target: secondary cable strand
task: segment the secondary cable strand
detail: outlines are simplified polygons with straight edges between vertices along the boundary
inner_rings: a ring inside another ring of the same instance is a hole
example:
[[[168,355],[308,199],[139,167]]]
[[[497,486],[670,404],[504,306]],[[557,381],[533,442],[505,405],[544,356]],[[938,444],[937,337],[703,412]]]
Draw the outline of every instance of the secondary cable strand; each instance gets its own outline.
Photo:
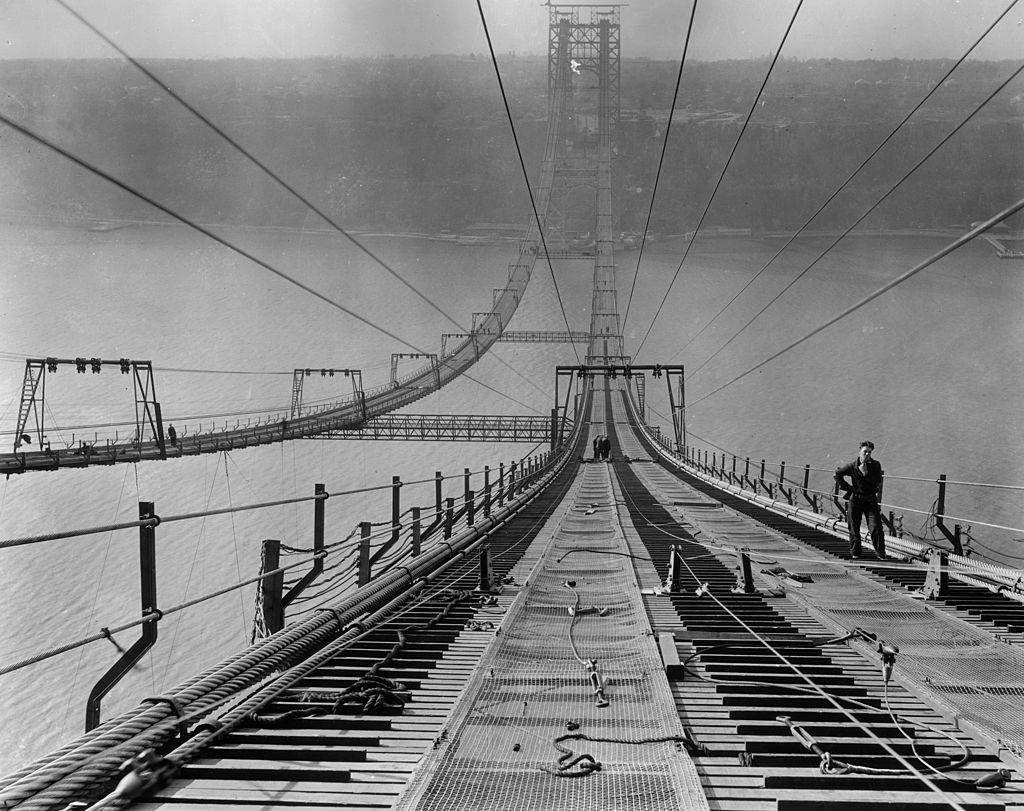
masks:
[[[542,224],[529,178],[505,89],[482,6],[481,0],[477,0],[477,5],[482,25],[489,50],[497,81],[505,109],[535,220],[556,295],[564,322],[569,333],[573,332],[569,323],[547,247]],[[570,343],[578,364],[581,363],[575,344]],[[553,120],[549,125],[557,128],[557,124]]]
[[[390,266],[386,262],[356,239],[330,216],[239,143],[209,118],[188,102],[168,84],[123,49],[77,11],[69,6],[64,0],[54,0],[122,57],[229,144],[243,156],[326,222],[336,231],[431,307],[464,332],[468,331],[458,321]],[[544,394],[538,385],[494,353],[494,357]]]
[[[682,352],[720,317],[775,261],[806,229],[817,216],[829,205],[900,130],[919,109],[937,92],[943,87],[945,82],[970,54],[1020,0],[1012,0],[1009,6],[988,27],[909,112],[902,119],[890,132],[788,239],[785,243],[730,300],[685,343],[672,357],[678,356]],[[703,367],[703,363],[693,374]]]
[[[749,369],[691,403],[692,407],[718,393],[810,339],[936,262],[1015,213],[1024,209],[1024,198],[1022,198],[927,259],[846,309],[826,322]]]
[[[724,180],[729,167],[756,109],[758,103],[778,61],[801,8],[804,0],[798,0],[797,4],[753,102],[712,192],[703,211],[691,238],[687,244],[680,262],[649,326],[635,353],[638,357],[651,332],[655,323],[661,312],[684,264],[690,250],[696,241],[698,233]]]
[[[825,257],[833,248],[862,222],[932,156],[943,146],[1002,90],[1024,70],[1023,63],[963,120],[930,150],[906,173],[848,227],[806,267],[752,317],[727,341],[686,378],[692,378],[714,358],[735,340],[755,321]]]
[[[636,266],[620,331],[624,336],[632,300],[638,277],[647,236],[652,218],[656,195],[667,149],[671,127],[678,98],[684,66],[693,27],[698,0],[694,0],[685,39],[670,110],[652,192],[649,209],[638,253]]]

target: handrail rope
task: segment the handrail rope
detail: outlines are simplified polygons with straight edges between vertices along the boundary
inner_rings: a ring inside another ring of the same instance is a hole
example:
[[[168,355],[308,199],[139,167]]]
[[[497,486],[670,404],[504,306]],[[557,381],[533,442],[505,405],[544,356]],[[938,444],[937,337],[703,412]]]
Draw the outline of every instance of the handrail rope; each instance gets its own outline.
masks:
[[[281,573],[289,569],[303,565],[308,561],[304,559],[197,598],[166,609],[158,609],[149,612],[141,618],[112,628],[105,628],[97,633],[49,650],[6,666],[0,667],[0,676],[4,675],[102,639],[109,639],[112,635],[149,622],[158,621],[169,615],[267,578]]]
[[[322,209],[316,205],[229,135],[209,118],[189,103],[169,85],[128,53],[63,0],[55,1],[155,84],[258,168],[322,219],[336,231],[421,299],[463,332],[470,332],[446,311],[347,231]],[[546,396],[546,392],[534,381],[515,368],[492,350],[492,356],[524,380]]]
[[[949,793],[941,789],[927,776],[915,768],[898,752],[852,713],[845,708],[773,646],[745,622],[734,612],[709,588],[702,587],[702,592],[710,597],[728,614],[820,695],[851,720],[850,721],[876,742],[929,788],[943,798],[954,808],[965,811],[962,805],[949,798]],[[702,583],[682,556],[677,556],[697,583]]]
[[[741,553],[739,549],[726,545],[717,544],[712,542],[700,540],[694,537],[687,538],[683,538],[664,529],[665,526],[670,526],[678,529],[681,531],[689,533],[681,524],[675,522],[665,525],[652,522],[644,516],[642,516],[648,525],[662,533],[676,540],[681,540],[696,544],[704,548],[737,555]],[[819,560],[815,558],[810,558],[795,556],[780,555],[774,552],[773,556],[779,560],[784,560],[800,562],[808,562],[825,563],[831,565],[839,565],[847,569],[853,569],[868,568],[870,564],[859,565],[844,561],[837,562],[828,560]],[[930,539],[920,537],[911,532],[910,535],[921,542],[925,542]],[[636,503],[624,488],[623,492],[628,498],[635,507]],[[999,566],[1006,568],[1013,568],[994,562],[990,565]],[[944,548],[942,547],[937,547],[933,544],[925,544],[937,548]],[[842,520],[838,516],[831,520]],[[754,561],[763,565],[765,561]],[[930,540],[942,540],[937,537]],[[994,551],[987,546],[984,548]],[[829,504],[832,502],[825,502]]]
[[[393,489],[394,483],[375,486],[292,498],[251,504],[234,507],[142,519],[126,522],[54,533],[49,533],[4,540],[0,540],[0,549],[17,546],[51,541],[93,534],[100,534],[116,530],[136,528],[231,513],[312,501],[325,500],[332,497],[352,495],[384,490]],[[431,477],[402,483],[402,487],[436,482],[436,478]],[[470,476],[481,475],[483,471],[471,471]],[[455,479],[457,476],[448,476],[445,480]]]
[[[516,128],[512,116],[497,60],[481,2],[477,0],[477,5],[483,29],[488,46],[498,85],[500,90],[527,191],[529,196],[535,220],[556,295],[567,331],[572,333],[551,261],[546,242],[543,224],[539,214],[520,145]],[[581,362],[574,343],[569,343],[579,365]],[[553,121],[549,123],[553,131],[558,129],[558,123]]]
[[[292,563],[191,600],[166,609],[158,609],[141,618],[113,628],[107,628],[98,633],[54,649],[34,657],[0,668],[0,676],[37,662],[99,640],[151,621],[158,621],[168,614],[172,614],[251,584],[300,566],[318,557],[326,557],[331,551],[352,538],[355,533],[351,533],[345,539],[324,546],[322,551],[304,555],[302,559]],[[356,551],[354,547],[349,550],[349,557]],[[343,556],[339,562],[346,560]]]
[[[903,527],[901,539],[907,536],[931,548],[946,549],[945,545],[937,545],[934,541],[945,541],[946,539],[937,535],[924,536]],[[1008,558],[1012,560],[1024,560],[1024,557],[997,550],[985,544],[972,536],[969,536],[969,541],[979,546],[996,556]],[[944,515],[940,516],[933,512],[926,512],[904,507],[883,503],[879,506],[892,506],[897,509],[924,514],[931,520],[938,517],[967,522],[970,519]],[[980,555],[983,563],[1000,568],[1014,570],[1013,566],[1003,562],[987,559],[984,555]],[[843,521],[842,517],[833,513],[816,513],[832,521]],[[808,492],[829,496],[836,495],[832,492],[819,491],[811,488],[806,488]],[[832,503],[830,499],[826,499],[822,505],[831,507]],[[974,522],[979,524],[1004,529],[1010,528],[987,525],[983,522]],[[1013,539],[1014,543],[1024,541],[1024,537]],[[711,547],[711,545],[694,539],[694,542]],[[795,559],[777,555],[781,559]],[[794,485],[799,489],[803,490],[802,485]],[[662,525],[652,524],[650,525],[657,528]],[[864,567],[854,567],[850,564],[850,568],[860,568]],[[740,487],[748,493],[748,489]],[[727,552],[728,547],[723,547]],[[664,526],[676,526],[674,524]],[[974,524],[968,524],[969,528]],[[925,525],[929,524],[926,520]]]
[[[766,72],[760,87],[746,116],[713,190],[709,197],[692,235],[685,248],[681,260],[643,337],[635,352],[634,357],[639,355],[656,322],[675,283],[715,198],[723,182],[728,169],[756,110],[759,101],[771,76],[777,62],[781,56],[785,44],[803,4],[803,0],[798,0],[792,16]]]
[[[468,557],[462,560],[454,562],[454,573],[458,574],[459,568],[465,568],[465,572],[439,588],[433,594],[421,595],[417,603],[417,598],[406,608],[388,617],[389,622],[411,612],[430,600],[451,589],[453,585],[467,578],[476,576],[476,564]],[[546,519],[538,516],[520,539],[502,553],[492,556],[496,558],[513,552],[513,548],[526,540],[532,540],[532,535],[535,528],[543,523]],[[357,636],[349,640],[342,648],[374,632],[376,629],[367,629]],[[566,485],[565,490],[570,486],[571,482]]]
[[[879,501],[879,507],[887,507],[895,511],[913,513],[946,520],[962,522],[970,526],[979,526],[1017,533],[1024,533],[1024,528],[1018,527],[1011,527],[992,523],[966,517],[937,513],[933,510],[927,511],[887,502]],[[828,499],[833,496],[840,497],[833,491],[824,491],[810,487],[804,488],[802,484],[791,480],[785,482],[792,487],[806,492],[824,496]],[[757,493],[739,485],[735,485],[748,492]],[[760,480],[755,477],[755,482]],[[777,484],[779,482],[769,482]]]
[[[992,483],[951,480],[945,480],[945,485],[971,486],[1020,491],[1024,491],[1024,485],[1009,485]],[[756,455],[750,455],[731,451],[689,430],[688,435],[696,438],[709,446],[730,456],[734,456],[738,459],[754,459]],[[923,477],[903,476],[886,473],[885,480],[896,480],[938,484],[940,480],[936,477],[929,478]],[[835,468],[820,468],[799,465],[790,469],[808,470],[812,472],[823,473],[830,475],[834,473]],[[668,420],[670,419],[655,409],[648,404],[648,408],[663,419]],[[772,462],[766,464],[773,469],[781,468],[779,463]],[[787,478],[786,481],[790,482],[797,486],[801,486],[799,482]]]
[[[528,526],[518,540],[508,545],[505,551],[493,554],[491,560],[496,560],[510,554],[514,554],[522,544],[531,542],[534,534],[537,527],[543,524],[548,519],[543,516],[539,516]],[[447,542],[440,538],[433,538],[428,541],[426,548],[433,548]],[[476,565],[466,560],[465,564],[468,568],[468,573],[464,576],[475,576],[476,572]],[[571,485],[571,481],[565,485],[562,491],[562,496],[567,491]]]
[[[311,594],[307,593],[295,599],[292,604],[304,603],[321,597],[335,591],[347,589],[351,585],[350,581],[354,578],[354,574],[349,573],[343,582],[337,585],[338,578],[334,578],[318,592]],[[407,544],[401,544],[396,547],[394,552],[375,562],[376,567],[400,559],[408,559],[411,555],[411,549],[407,548]],[[446,542],[440,537],[429,539],[424,546],[424,550],[428,550]],[[376,535],[390,535],[391,525],[389,524]],[[349,549],[349,557],[355,554],[355,547]],[[502,556],[498,554],[491,559],[495,559]],[[311,610],[305,607],[304,612]]]
[[[1018,527],[1011,527],[948,514],[940,514],[930,510],[926,511],[888,502],[880,501],[879,506],[903,512],[907,512],[955,521],[959,521],[972,526],[980,526],[1013,532],[1024,532],[1024,528]],[[800,483],[787,479],[786,483],[799,490],[829,497],[834,495],[840,497],[833,491],[820,490],[810,487],[804,488]],[[759,477],[751,477],[756,481],[760,481]],[[768,483],[780,484],[774,481]]]
[[[944,87],[946,81],[980,43],[1011,10],[1019,0],[1012,0],[1009,5],[953,64],[925,95],[817,209],[784,244],[731,299],[682,346],[674,353],[673,358],[681,353],[731,306],[751,285],[799,236],[824,209],[833,201],[854,178],[884,147],[922,106],[937,92]],[[712,355],[690,374],[696,375],[715,355]]]
[[[948,246],[831,319],[796,341],[788,345],[757,365],[735,377],[692,403],[691,407],[717,393],[806,341],[900,284],[1023,208],[1024,204],[1024,198],[959,238]],[[795,277],[730,339],[729,344],[810,270],[840,241],[860,224],[879,205],[962,128],[993,98],[1024,70],[1023,63],[996,89],[865,212],[860,216],[810,264]]]
[[[647,235],[652,218],[656,195],[663,166],[683,74],[683,70],[693,27],[697,6],[697,0],[693,0],[691,11],[671,105],[652,191],[649,209],[638,252],[636,266],[620,330],[621,335],[626,335],[626,328],[632,300],[638,277]]]

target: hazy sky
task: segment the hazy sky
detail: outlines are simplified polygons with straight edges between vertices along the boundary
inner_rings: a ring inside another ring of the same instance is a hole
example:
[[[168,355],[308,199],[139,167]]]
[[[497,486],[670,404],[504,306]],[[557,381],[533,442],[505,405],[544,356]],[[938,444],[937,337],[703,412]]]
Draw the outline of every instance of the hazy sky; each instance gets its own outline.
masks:
[[[487,51],[475,0],[66,0],[131,54],[143,57],[298,57],[312,55],[343,55],[462,53]],[[957,57],[1011,0],[805,0],[784,53],[792,57],[881,58]],[[773,53],[797,0],[702,0],[699,4],[692,55],[699,59],[738,58]],[[0,58],[112,56],[108,48],[53,0],[0,0]],[[634,0],[622,9],[622,55],[679,59],[690,7],[689,0]],[[497,52],[546,53],[547,9],[537,0],[484,0],[484,8]],[[1024,1],[977,50],[978,58],[1024,59]]]

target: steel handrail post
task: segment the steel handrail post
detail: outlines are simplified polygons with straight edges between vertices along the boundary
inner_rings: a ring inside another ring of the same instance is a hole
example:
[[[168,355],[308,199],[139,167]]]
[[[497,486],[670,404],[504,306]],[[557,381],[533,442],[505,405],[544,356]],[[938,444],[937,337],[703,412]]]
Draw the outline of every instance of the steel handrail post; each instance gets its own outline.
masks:
[[[454,498],[448,496],[445,500],[443,535],[444,540],[450,539],[452,535],[454,519]]]
[[[155,524],[148,523],[139,527],[140,580],[140,597],[142,616],[155,615],[153,619],[142,624],[140,637],[96,682],[87,700],[86,711],[85,731],[89,732],[99,725],[102,698],[136,665],[146,651],[150,649],[157,639],[159,619],[162,615],[157,606],[157,595],[155,537]],[[139,519],[143,520],[156,516],[154,502],[139,502]],[[107,630],[108,638],[120,649]]]
[[[400,476],[395,475],[392,479],[392,531],[389,546],[398,542],[401,528],[401,499],[400,495],[402,484]]]
[[[360,534],[359,549],[357,565],[357,586],[361,587],[369,583],[371,576],[370,553],[370,538],[372,529],[371,522],[360,522]]]
[[[421,551],[421,507],[411,507],[411,555],[415,557],[419,555]]]
[[[442,485],[444,477],[440,471],[435,471],[435,514],[440,515],[443,508],[443,502]]]

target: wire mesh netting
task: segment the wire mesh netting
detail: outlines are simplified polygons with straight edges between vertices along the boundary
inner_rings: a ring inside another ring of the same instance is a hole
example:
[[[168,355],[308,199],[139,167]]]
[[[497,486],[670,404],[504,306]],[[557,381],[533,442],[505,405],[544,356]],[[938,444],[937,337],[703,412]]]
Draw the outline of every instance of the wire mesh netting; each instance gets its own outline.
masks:
[[[566,507],[537,538],[547,548],[506,619],[466,698],[449,740],[420,771],[402,807],[425,810],[574,808],[626,810],[708,808],[695,768],[681,744],[683,734],[642,603],[624,537],[617,521],[609,470],[606,465],[583,465]]]

